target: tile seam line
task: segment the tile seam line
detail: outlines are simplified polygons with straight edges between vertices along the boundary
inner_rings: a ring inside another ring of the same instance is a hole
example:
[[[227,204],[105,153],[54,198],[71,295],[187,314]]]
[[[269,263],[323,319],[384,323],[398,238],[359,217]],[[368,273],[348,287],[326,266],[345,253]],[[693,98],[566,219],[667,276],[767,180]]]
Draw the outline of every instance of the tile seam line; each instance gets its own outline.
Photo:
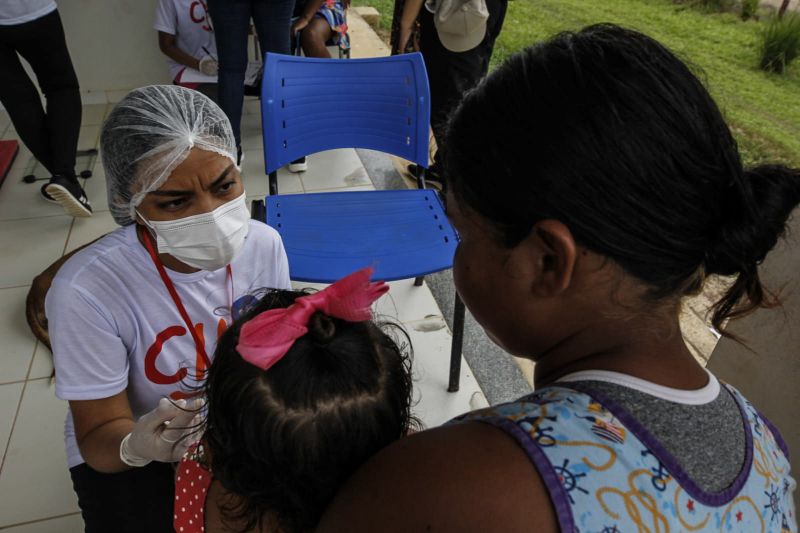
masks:
[[[44,522],[77,515],[81,514],[80,510],[79,512],[68,513],[37,519],[11,524],[0,526],[0,531],[8,529],[27,525],[40,523]]]
[[[52,215],[32,216],[28,217],[16,218],[0,218],[0,225],[7,222],[15,222],[28,220],[45,219],[60,217],[64,217],[75,218],[70,216],[63,213]]]
[[[16,380],[14,381],[4,382],[0,383],[0,387],[8,385],[12,385],[29,382],[48,380],[52,379],[52,377],[49,376],[45,377],[32,377],[34,378],[29,377],[25,379]]]
[[[1,475],[4,467],[6,458],[17,422],[20,409],[21,409],[21,404],[27,389],[28,382],[26,380],[23,384],[22,389],[20,393],[11,427],[9,431],[8,441],[5,443],[2,458],[0,461],[0,475]]]

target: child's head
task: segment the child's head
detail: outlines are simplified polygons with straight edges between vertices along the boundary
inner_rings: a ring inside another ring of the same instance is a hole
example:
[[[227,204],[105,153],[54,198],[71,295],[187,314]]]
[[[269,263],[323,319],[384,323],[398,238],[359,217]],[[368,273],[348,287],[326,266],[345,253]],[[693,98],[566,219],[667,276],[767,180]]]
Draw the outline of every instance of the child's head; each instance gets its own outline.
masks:
[[[401,346],[378,324],[371,321],[350,322],[316,311],[309,318],[306,333],[295,340],[285,354],[265,370],[250,361],[255,357],[241,346],[243,341],[266,311],[288,308],[299,298],[307,297],[309,293],[281,290],[269,292],[220,338],[205,386],[208,410],[204,439],[214,477],[241,502],[228,516],[251,527],[264,518],[284,531],[304,531],[312,529],[339,487],[371,455],[406,433],[412,421],[410,407],[412,390],[409,345]],[[241,330],[249,322],[251,330]],[[398,326],[396,332],[404,334]]]
[[[650,37],[605,23],[558,35],[511,57],[465,98],[452,117],[443,150],[445,171],[451,187],[448,198],[457,226],[460,218],[463,238],[454,269],[460,294],[487,331],[513,351],[524,350],[525,340],[514,333],[531,329],[513,321],[554,319],[541,328],[547,332],[560,328],[555,296],[564,296],[580,268],[590,260],[598,272],[607,272],[610,264],[621,274],[607,284],[632,283],[642,310],[660,307],[673,313],[681,297],[699,289],[707,275],[739,276],[737,281],[716,307],[712,322],[719,328],[725,319],[765,303],[756,268],[783,232],[786,219],[800,199],[800,173],[777,165],[744,170],[735,141],[719,110],[700,80],[673,54]],[[514,310],[514,298],[534,298],[538,307],[527,313]],[[509,291],[510,280],[537,275],[537,283]],[[589,283],[571,292],[572,304],[592,287]],[[525,255],[519,245],[526,242],[541,253]]]

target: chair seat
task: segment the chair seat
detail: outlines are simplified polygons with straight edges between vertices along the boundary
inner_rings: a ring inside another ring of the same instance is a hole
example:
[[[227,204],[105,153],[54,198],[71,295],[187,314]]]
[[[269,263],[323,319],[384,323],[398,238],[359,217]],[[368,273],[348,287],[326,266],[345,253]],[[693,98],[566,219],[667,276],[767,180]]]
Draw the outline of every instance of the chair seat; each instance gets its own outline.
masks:
[[[391,190],[267,196],[266,223],[277,230],[284,240],[292,279],[299,281],[330,283],[368,265],[375,268],[374,278],[389,281],[416,277],[451,268],[459,238],[446,218],[441,200],[436,192],[431,190]]]

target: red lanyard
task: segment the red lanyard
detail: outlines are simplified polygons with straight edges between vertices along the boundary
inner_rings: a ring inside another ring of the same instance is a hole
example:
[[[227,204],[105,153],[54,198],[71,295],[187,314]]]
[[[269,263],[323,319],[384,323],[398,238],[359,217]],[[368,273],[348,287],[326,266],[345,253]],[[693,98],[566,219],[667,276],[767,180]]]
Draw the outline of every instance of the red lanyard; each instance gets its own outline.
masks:
[[[145,246],[165,286],[172,298],[178,311],[187,327],[195,343],[197,351],[202,357],[207,366],[211,366],[211,361],[206,352],[204,343],[200,338],[171,280],[167,274],[163,265],[156,253],[150,233],[140,226],[136,228],[141,232]],[[226,266],[227,276],[230,286],[230,308],[232,311],[234,292],[232,270],[230,264]]]

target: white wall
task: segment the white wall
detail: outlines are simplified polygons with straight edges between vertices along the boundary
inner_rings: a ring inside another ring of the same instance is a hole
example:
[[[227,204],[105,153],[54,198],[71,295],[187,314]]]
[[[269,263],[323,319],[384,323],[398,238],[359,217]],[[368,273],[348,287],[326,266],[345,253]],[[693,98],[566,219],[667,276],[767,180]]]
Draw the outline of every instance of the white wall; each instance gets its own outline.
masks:
[[[152,27],[157,0],[57,0],[58,8],[64,26],[67,43],[80,85],[83,104],[117,102],[132,89],[151,84],[171,83],[164,55],[159,51],[157,32]],[[248,49],[250,57],[255,57],[254,37],[248,37]],[[36,79],[27,63],[22,60],[28,74],[36,84]]]
[[[170,83],[166,65],[157,43],[157,33],[152,27],[157,0],[60,0],[57,5],[64,25],[67,42],[79,81],[85,102],[118,101],[129,89],[156,83]]]

